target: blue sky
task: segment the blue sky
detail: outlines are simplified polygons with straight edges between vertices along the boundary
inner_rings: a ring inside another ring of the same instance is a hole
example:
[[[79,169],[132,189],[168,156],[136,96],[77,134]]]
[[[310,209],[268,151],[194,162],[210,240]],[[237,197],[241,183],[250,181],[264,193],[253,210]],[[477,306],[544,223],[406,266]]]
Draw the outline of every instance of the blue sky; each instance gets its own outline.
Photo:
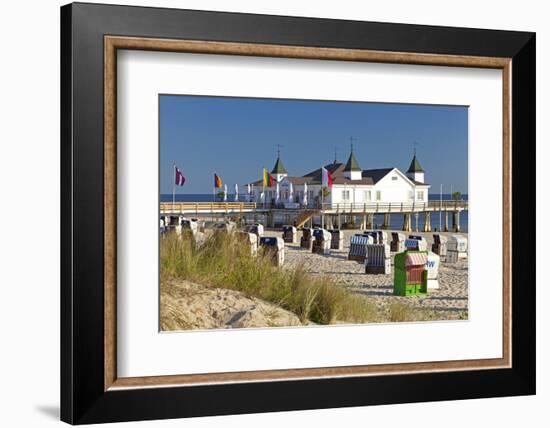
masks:
[[[187,181],[177,192],[191,194],[212,193],[213,173],[217,171],[232,193],[235,183],[242,184],[259,178],[263,167],[272,168],[276,159],[278,143],[284,164],[290,175],[302,175],[334,160],[336,149],[338,161],[346,162],[350,148],[350,136],[354,136],[354,151],[362,169],[396,167],[405,172],[410,164],[415,140],[418,159],[426,173],[426,181],[433,185],[429,193],[439,193],[439,185],[443,184],[445,193],[449,193],[450,187],[467,194],[468,128],[468,107],[294,100],[160,95],[160,193],[172,194],[173,168],[174,162],[183,172]]]

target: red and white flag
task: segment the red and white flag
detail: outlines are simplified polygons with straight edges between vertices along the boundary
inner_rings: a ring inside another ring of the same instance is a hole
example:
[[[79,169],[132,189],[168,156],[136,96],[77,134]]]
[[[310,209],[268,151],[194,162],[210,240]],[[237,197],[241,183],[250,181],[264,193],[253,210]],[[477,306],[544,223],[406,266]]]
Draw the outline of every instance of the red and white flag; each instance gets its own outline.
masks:
[[[328,188],[332,187],[333,181],[331,172],[326,169],[327,168],[322,167],[322,186],[324,187],[328,187]]]
[[[182,172],[178,168],[177,166],[173,166],[175,167],[175,184],[179,186],[183,186],[184,185],[186,180]]]

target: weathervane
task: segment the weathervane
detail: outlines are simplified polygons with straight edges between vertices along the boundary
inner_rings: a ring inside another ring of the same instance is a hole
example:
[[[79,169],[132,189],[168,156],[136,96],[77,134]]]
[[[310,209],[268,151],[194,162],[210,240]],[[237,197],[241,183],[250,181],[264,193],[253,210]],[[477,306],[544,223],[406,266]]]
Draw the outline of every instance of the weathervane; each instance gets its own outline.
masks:
[[[350,136],[350,149],[353,154],[353,141],[357,141],[357,138],[356,138],[352,136]]]
[[[413,153],[415,157],[416,155],[416,147],[420,144],[416,141],[414,141],[413,144]]]

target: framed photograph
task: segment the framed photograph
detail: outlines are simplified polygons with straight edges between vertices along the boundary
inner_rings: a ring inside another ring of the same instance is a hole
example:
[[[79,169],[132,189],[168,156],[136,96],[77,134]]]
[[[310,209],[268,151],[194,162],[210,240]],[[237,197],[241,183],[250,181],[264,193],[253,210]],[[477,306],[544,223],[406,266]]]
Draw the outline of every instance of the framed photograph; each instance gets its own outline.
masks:
[[[61,7],[61,153],[62,159],[61,418],[75,424],[535,394],[535,191],[535,37],[534,33],[87,4],[74,4]]]

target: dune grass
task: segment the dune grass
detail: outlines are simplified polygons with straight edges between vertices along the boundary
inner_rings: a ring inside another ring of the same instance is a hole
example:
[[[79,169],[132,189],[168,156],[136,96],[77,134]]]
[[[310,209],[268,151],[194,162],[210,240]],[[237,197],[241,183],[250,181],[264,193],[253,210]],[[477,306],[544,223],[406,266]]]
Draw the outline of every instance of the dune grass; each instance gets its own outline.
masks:
[[[236,234],[226,233],[216,233],[208,237],[201,245],[197,245],[191,235],[185,233],[180,239],[174,232],[161,236],[160,249],[161,287],[163,281],[174,279],[188,280],[209,286],[237,290],[251,297],[256,297],[273,303],[296,314],[302,322],[312,322],[317,324],[346,323],[360,323],[377,321],[378,315],[376,306],[363,297],[351,293],[339,285],[329,276],[315,277],[309,276],[301,267],[281,269],[273,265],[269,255],[260,251],[257,256],[252,256],[249,248]]]

